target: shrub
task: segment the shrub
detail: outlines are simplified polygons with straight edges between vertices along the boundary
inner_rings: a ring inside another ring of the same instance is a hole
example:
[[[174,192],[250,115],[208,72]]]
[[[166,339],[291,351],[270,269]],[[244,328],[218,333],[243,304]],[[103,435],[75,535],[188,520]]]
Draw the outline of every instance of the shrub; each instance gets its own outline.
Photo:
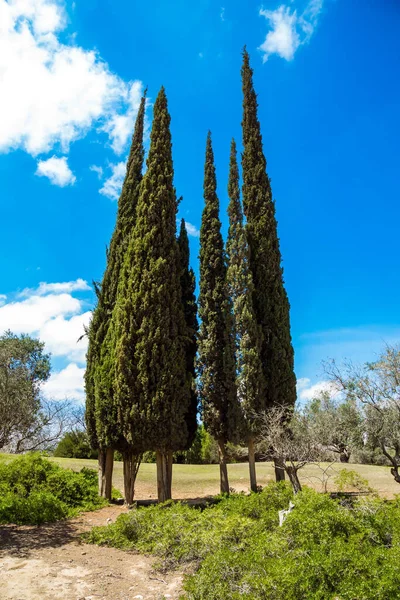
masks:
[[[98,452],[90,447],[89,439],[87,433],[83,431],[70,431],[64,435],[58,444],[54,452],[54,456],[58,457],[73,458],[80,458],[82,459],[89,458],[93,459],[97,457]]]
[[[88,536],[89,541],[156,554],[159,558],[159,566],[169,568],[191,562],[193,574],[186,578],[184,585],[187,600],[234,600],[244,599],[293,600],[385,600],[398,597],[400,574],[398,567],[400,556],[400,498],[393,502],[386,502],[374,496],[355,500],[352,508],[345,507],[328,496],[306,488],[296,496],[294,509],[287,517],[282,527],[278,527],[278,511],[286,507],[294,496],[286,483],[268,485],[260,494],[237,494],[227,498],[218,497],[218,503],[203,510],[185,505],[172,503],[134,510],[118,518],[116,523],[104,528],[94,528]]]
[[[0,523],[37,524],[54,521],[72,516],[83,510],[92,510],[106,504],[105,500],[98,497],[97,488],[97,476],[95,472],[89,469],[82,469],[80,473],[64,469],[36,453],[19,457],[7,463],[0,462]]]

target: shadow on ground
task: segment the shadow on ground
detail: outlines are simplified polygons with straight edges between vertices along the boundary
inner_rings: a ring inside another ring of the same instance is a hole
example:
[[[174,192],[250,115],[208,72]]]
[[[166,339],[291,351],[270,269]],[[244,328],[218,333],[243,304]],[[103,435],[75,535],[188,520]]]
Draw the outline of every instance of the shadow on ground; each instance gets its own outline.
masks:
[[[5,554],[21,557],[28,557],[32,553],[40,549],[56,548],[77,540],[77,534],[76,525],[67,521],[62,521],[56,523],[46,524],[38,526],[24,526],[8,525],[0,526],[0,554]]]

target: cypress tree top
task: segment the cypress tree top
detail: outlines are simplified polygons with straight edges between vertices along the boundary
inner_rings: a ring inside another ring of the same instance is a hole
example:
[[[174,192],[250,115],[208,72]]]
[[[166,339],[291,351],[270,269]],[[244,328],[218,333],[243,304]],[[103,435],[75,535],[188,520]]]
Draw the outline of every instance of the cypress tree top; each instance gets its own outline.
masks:
[[[179,252],[176,237],[176,221],[177,203],[173,181],[173,173],[170,122],[165,91],[162,87],[154,105],[150,147],[147,163],[147,171],[143,179],[137,209],[137,219],[125,259],[124,269],[113,318],[113,332],[115,348],[115,395],[127,439],[133,446],[151,450],[166,451],[184,448],[188,437],[185,418],[190,400],[190,382],[186,375],[185,338],[186,330],[182,301]]]
[[[249,56],[245,48],[243,55],[242,77],[243,89],[243,118],[242,125],[244,150],[242,157],[243,185],[243,200],[244,210],[247,220],[247,235],[250,251],[250,265],[254,286],[253,303],[258,323],[262,330],[261,360],[266,384],[266,406],[277,404],[284,405],[293,405],[296,398],[296,381],[294,373],[294,357],[290,331],[289,303],[284,286],[274,201],[273,202],[270,183],[266,170],[266,162],[263,150],[261,131],[257,113],[257,99],[253,84],[253,72],[250,66]]]
[[[226,275],[227,270],[219,214],[219,202],[216,189],[216,177],[210,132],[207,138],[204,183],[204,197],[205,201],[200,234],[200,281],[199,314],[201,318],[198,365],[199,369],[199,388],[203,417],[206,427],[214,437],[225,442],[236,439],[239,409],[236,396],[234,346],[231,307],[227,288]]]

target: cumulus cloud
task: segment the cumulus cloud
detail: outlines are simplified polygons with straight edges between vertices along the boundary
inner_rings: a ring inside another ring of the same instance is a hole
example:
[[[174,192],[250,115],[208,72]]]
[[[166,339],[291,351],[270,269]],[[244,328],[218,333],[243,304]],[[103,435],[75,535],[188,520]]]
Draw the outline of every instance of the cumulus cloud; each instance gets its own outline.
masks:
[[[338,390],[334,383],[330,381],[321,381],[317,383],[312,385],[310,378],[300,378],[297,382],[297,392],[299,400],[311,400],[317,397],[322,393],[327,392],[331,395],[336,395],[338,392]]]
[[[49,399],[57,400],[70,399],[83,401],[84,397],[84,375],[85,369],[80,367],[75,363],[70,363],[65,368],[58,372],[52,374],[48,381],[43,385],[43,394]]]
[[[200,236],[200,232],[197,227],[189,222],[185,221],[185,224],[188,235],[194,237],[198,237]]]
[[[0,294],[0,306],[1,306],[6,302],[7,296],[3,294]]]
[[[323,0],[310,0],[301,14],[298,14],[297,10],[290,6],[282,5],[274,11],[261,9],[259,15],[265,17],[270,28],[263,43],[259,48],[263,54],[263,62],[266,62],[271,55],[276,54],[288,61],[292,60],[297,49],[301,46],[309,42],[318,23],[319,17],[323,7]]]
[[[54,156],[46,160],[39,160],[37,164],[37,169],[36,174],[40,176],[44,176],[48,178],[52,184],[62,187],[75,184],[76,178],[68,166],[66,157],[58,158]]]
[[[97,131],[105,131],[109,136],[111,145],[116,152],[121,152],[128,140],[141,92],[141,82],[127,83],[111,71],[96,51],[83,49],[72,42],[68,44],[61,41],[60,35],[66,27],[67,21],[63,3],[56,0],[0,0],[0,70],[2,81],[2,92],[0,96],[0,151],[8,151],[20,148],[34,156],[49,152],[58,144],[66,154],[71,142],[82,137],[95,126]]]
[[[17,334],[24,333],[35,335],[45,342],[46,348],[54,356],[64,357],[71,361],[84,362],[87,346],[87,339],[85,335],[78,343],[79,338],[85,333],[85,327],[89,322],[91,314],[89,310],[84,310],[85,305],[84,301],[73,296],[73,292],[91,289],[84,280],[79,279],[74,282],[58,283],[41,283],[36,290],[25,290],[13,300],[5,303],[0,307],[0,333],[8,329]]]
[[[126,171],[126,165],[123,161],[116,164],[110,165],[111,171],[111,176],[105,180],[103,185],[99,192],[103,195],[111,199],[116,200],[118,199],[120,195],[123,182],[125,177]]]
[[[87,291],[91,290],[91,289],[87,282],[81,278],[79,278],[76,280],[67,282],[53,283],[41,282],[37,288],[26,288],[21,292],[20,292],[19,296],[29,296],[36,295],[40,296],[45,295],[51,293],[62,293],[64,292],[69,293],[77,291]]]

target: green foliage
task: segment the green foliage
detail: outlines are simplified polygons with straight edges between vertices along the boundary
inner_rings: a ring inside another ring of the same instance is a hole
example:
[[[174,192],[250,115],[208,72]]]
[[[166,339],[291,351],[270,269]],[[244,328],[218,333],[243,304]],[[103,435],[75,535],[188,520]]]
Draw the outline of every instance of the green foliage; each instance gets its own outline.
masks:
[[[27,436],[36,426],[40,426],[41,416],[40,386],[50,377],[50,356],[44,353],[44,343],[27,335],[16,336],[9,331],[0,336],[0,449],[12,441],[18,445],[18,440]]]
[[[245,442],[250,432],[256,430],[256,423],[254,423],[254,414],[262,411],[264,407],[265,384],[260,357],[261,343],[261,329],[257,323],[253,305],[254,288],[249,261],[250,257],[245,228],[243,222],[243,213],[240,198],[239,173],[236,155],[236,143],[232,140],[231,148],[228,190],[230,201],[228,208],[229,224],[227,247],[228,266],[227,275],[228,288],[233,306],[236,359],[237,387],[243,413],[243,425],[242,438]]]
[[[203,420],[206,428],[214,437],[225,443],[236,438],[239,418],[239,408],[236,395],[235,376],[236,378],[232,314],[232,307],[228,292],[226,277],[227,269],[219,215],[219,204],[211,137],[209,132],[207,139],[204,181],[204,196],[205,202],[200,233],[200,281],[199,314],[201,318],[199,341],[198,371],[199,375],[199,392],[201,403]]]
[[[127,250],[116,302],[106,342],[112,350],[109,361],[105,366],[102,376],[112,388],[124,434],[131,445],[140,450],[177,450],[186,446],[188,436],[186,418],[190,401],[191,378],[187,376],[185,344],[186,325],[183,310],[180,277],[180,260],[176,232],[177,199],[173,183],[173,170],[170,119],[165,91],[162,87],[154,105],[151,139],[146,173],[142,181],[137,208],[136,221]]]
[[[190,378],[190,401],[186,418],[188,433],[186,448],[190,453],[190,448],[193,444],[195,439],[197,428],[198,398],[195,383],[195,360],[197,352],[197,334],[199,327],[197,316],[197,306],[195,294],[195,289],[196,285],[194,272],[189,263],[190,252],[189,251],[189,242],[184,219],[182,219],[178,240],[180,263],[180,279],[182,294],[182,299],[186,328],[185,338],[186,366],[187,377]]]
[[[37,524],[54,521],[72,516],[83,510],[93,510],[106,504],[105,500],[97,496],[97,475],[95,471],[84,468],[79,473],[63,469],[56,464],[36,453],[19,457],[7,463],[0,461],[0,523]]]
[[[176,566],[181,563],[201,560],[221,546],[241,545],[243,539],[265,526],[276,526],[278,521],[277,511],[287,505],[291,496],[290,488],[284,484],[277,486],[269,486],[260,494],[254,494],[249,497],[240,494],[225,498],[221,496],[218,503],[202,510],[178,503],[167,503],[133,511],[118,518],[116,522],[110,526],[93,528],[87,538],[93,543],[104,544],[122,548],[131,548],[139,551],[152,553],[160,558],[164,567]]]
[[[93,459],[97,458],[97,451],[91,448],[88,436],[85,431],[70,431],[64,435],[58,444],[54,452],[54,457],[77,458],[89,458]]]
[[[145,109],[145,95],[141,101],[135,125],[125,178],[119,201],[116,223],[107,255],[107,263],[101,286],[96,285],[97,303],[87,332],[89,341],[85,379],[86,401],[86,424],[91,446],[95,448],[108,446],[121,447],[125,445],[117,425],[118,417],[112,394],[112,381],[103,375],[110,365],[110,347],[105,342],[113,309],[115,305],[120,275],[127,247],[136,218],[136,211],[142,174],[144,156],[143,137]]]
[[[253,72],[250,65],[248,52],[244,49],[242,72],[243,102],[243,118],[242,122],[243,140],[242,170],[243,176],[243,204],[247,222],[246,230],[250,251],[250,267],[254,284],[253,304],[257,321],[262,328],[261,360],[266,384],[266,391],[263,410],[272,405],[293,406],[296,398],[296,379],[294,373],[294,356],[290,331],[289,303],[284,286],[274,201],[272,197],[270,181],[266,171],[266,161],[263,151],[262,136],[257,114],[258,105],[253,83]]]
[[[390,503],[371,496],[357,501],[350,510],[326,495],[305,489],[296,496],[294,509],[288,516],[282,527],[278,527],[278,511],[287,507],[293,497],[288,484],[269,484],[260,494],[233,495],[229,498],[220,498],[219,503],[202,510],[179,504],[167,504],[130,511],[108,527],[94,528],[88,536],[91,542],[155,554],[161,568],[169,568],[191,563],[195,572],[184,581],[187,600],[238,600],[242,598],[254,600],[264,599],[279,600],[376,600],[384,600],[397,597],[400,581],[398,566],[400,558],[400,499]]]
[[[347,469],[341,469],[338,475],[335,477],[334,482],[339,492],[351,491],[355,490],[361,492],[373,492],[373,488],[371,488],[367,479],[363,478],[360,474],[355,471]]]

